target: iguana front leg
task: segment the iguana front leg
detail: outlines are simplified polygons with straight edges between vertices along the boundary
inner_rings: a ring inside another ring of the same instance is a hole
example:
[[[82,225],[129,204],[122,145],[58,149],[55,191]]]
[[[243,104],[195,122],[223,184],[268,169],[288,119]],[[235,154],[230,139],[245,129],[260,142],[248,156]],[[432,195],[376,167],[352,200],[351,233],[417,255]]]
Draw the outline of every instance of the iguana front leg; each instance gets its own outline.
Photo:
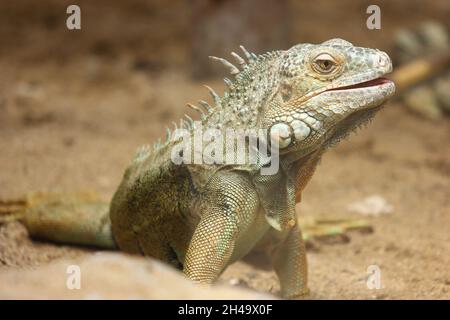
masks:
[[[294,227],[287,231],[286,236],[271,250],[270,254],[274,269],[280,281],[281,291],[282,296],[286,298],[293,298],[304,297],[309,293],[309,289],[307,287],[307,272],[306,249],[302,235],[296,223]]]
[[[189,245],[184,262],[184,273],[196,283],[211,283],[216,280],[235,255],[239,255],[240,246],[236,246],[238,239],[243,236],[254,221],[258,212],[259,203],[256,191],[246,176],[236,173],[225,173],[213,179],[204,193],[205,197],[201,198],[201,219],[195,230]]]

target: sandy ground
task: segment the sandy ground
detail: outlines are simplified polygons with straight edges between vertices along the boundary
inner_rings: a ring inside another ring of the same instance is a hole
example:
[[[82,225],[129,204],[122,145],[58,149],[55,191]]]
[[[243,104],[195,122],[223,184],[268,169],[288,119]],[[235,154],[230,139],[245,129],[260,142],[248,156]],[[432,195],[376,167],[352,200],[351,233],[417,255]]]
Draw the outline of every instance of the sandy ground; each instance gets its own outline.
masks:
[[[450,298],[450,144],[450,120],[429,122],[407,112],[396,100],[389,102],[369,127],[352,136],[324,156],[315,176],[305,191],[299,213],[316,217],[323,215],[342,217],[359,217],[348,211],[347,205],[371,195],[382,195],[394,208],[393,213],[369,219],[375,230],[371,235],[351,234],[351,241],[344,244],[320,244],[308,252],[311,297],[319,299],[360,299]],[[110,197],[120,181],[124,168],[138,146],[163,136],[165,126],[178,119],[186,110],[183,103],[207,98],[206,90],[182,75],[167,72],[151,75],[134,67],[133,61],[124,56],[110,64],[92,56],[81,61],[69,61],[61,65],[52,63],[35,64],[22,68],[2,62],[0,82],[0,197],[5,198],[16,197],[32,191],[46,191],[67,192],[86,189],[97,190],[106,200]],[[5,272],[19,268],[33,268],[58,259],[93,254],[92,250],[56,245],[30,240],[22,224],[14,222],[0,226],[0,271]],[[242,261],[229,268],[222,277],[223,282],[237,277],[242,285],[262,291],[278,292],[276,277],[270,270],[256,269]],[[378,265],[381,271],[382,289],[372,291],[366,287],[367,269],[371,265]],[[222,91],[222,84],[212,81],[211,85]]]

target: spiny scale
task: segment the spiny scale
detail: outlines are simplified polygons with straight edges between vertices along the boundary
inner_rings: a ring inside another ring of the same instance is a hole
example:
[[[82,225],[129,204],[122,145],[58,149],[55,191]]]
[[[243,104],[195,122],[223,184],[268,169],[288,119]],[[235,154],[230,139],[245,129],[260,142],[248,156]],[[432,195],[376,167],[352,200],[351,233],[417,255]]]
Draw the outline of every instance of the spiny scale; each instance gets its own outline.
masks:
[[[204,85],[204,87],[206,87],[212,97],[214,101],[214,103],[216,107],[220,107],[221,105],[221,99],[219,95],[210,87],[208,85]]]
[[[196,111],[200,114],[200,116],[202,119],[203,120],[205,116],[203,110],[198,107],[197,106],[190,103],[188,103],[185,105],[192,109]]]
[[[239,65],[244,66],[246,64],[245,60],[236,53],[235,52],[231,52],[231,54],[235,59]]]
[[[240,73],[240,69],[226,59],[214,56],[209,56],[209,58],[215,61],[217,61],[221,63],[226,67],[227,67],[232,75],[236,75]],[[256,60],[257,60],[258,56],[256,54],[248,52],[245,48],[245,47],[241,45],[240,47],[244,54],[247,59],[250,63]],[[236,60],[239,65],[243,68],[247,65],[246,61],[240,56],[236,53],[235,52],[231,52],[232,57]]]
[[[146,156],[150,153],[151,149],[150,145],[146,144],[138,148],[136,152],[133,160],[138,162],[140,161]]]
[[[208,114],[212,113],[213,109],[214,108],[210,106],[209,103],[203,100],[199,100],[199,104],[203,107]]]
[[[207,102],[203,100],[198,101],[200,105],[205,111],[193,104],[189,103],[185,104],[190,108],[200,113],[201,120],[203,121],[207,119],[207,117],[213,113],[215,109],[223,107],[222,104],[222,97],[217,94],[209,85],[203,85],[209,92],[215,104],[212,106]],[[244,46],[240,45],[240,47],[245,57],[245,59],[236,53],[231,51],[231,55],[242,69],[245,70],[252,64],[263,59],[272,57],[278,53],[276,51],[258,55],[247,50]],[[236,76],[238,78],[246,75],[240,72],[242,71],[226,59],[213,56],[210,56],[210,59],[220,62],[229,69],[231,74]],[[179,127],[176,122],[172,122],[175,130],[179,128],[192,129],[194,126],[194,120],[185,113],[184,118],[180,119]],[[160,138],[153,145],[153,150],[155,151],[169,144],[173,135],[170,129],[166,127],[166,140],[163,145]],[[142,155],[143,153],[150,152],[150,146],[144,146],[139,148],[137,153]],[[234,87],[233,81],[224,77],[224,81],[231,91]]]
[[[243,52],[247,59],[247,60],[251,61],[253,58],[251,54],[249,53],[243,45],[240,45],[240,48]]]
[[[201,110],[196,106],[190,103],[188,103],[185,105],[192,109],[198,112],[201,112]]]
[[[222,64],[228,68],[229,68],[231,74],[234,75],[239,73],[240,71],[238,68],[228,61],[226,59],[213,56],[209,56],[210,59],[221,62]]]
[[[192,127],[194,123],[194,121],[189,115],[185,114],[184,116],[187,120],[187,122],[189,126],[189,128],[193,128]]]

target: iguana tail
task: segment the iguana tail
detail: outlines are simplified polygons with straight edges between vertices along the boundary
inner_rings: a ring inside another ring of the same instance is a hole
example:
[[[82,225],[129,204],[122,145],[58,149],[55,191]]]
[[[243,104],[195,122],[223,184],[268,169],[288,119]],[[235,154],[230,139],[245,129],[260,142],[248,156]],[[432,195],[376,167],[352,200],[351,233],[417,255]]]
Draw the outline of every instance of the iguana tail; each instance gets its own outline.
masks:
[[[38,193],[32,194],[20,200],[0,201],[0,224],[6,222],[16,220],[20,220],[26,227],[30,235],[35,238],[44,239],[60,243],[93,246],[106,249],[114,249],[117,247],[113,238],[111,228],[111,224],[109,216],[109,204],[100,200],[95,193],[86,193],[63,194],[49,194]]]

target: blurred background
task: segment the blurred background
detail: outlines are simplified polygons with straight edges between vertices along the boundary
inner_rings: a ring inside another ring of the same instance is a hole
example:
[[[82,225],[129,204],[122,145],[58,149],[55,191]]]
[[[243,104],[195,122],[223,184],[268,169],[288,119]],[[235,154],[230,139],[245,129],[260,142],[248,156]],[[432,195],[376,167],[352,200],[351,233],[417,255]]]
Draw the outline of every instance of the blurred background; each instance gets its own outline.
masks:
[[[223,93],[225,69],[208,59],[208,54],[228,58],[231,51],[237,51],[241,44],[254,53],[288,48],[302,42],[319,43],[334,37],[343,38],[359,46],[379,48],[389,53],[397,67],[422,55],[448,49],[450,5],[448,0],[363,1],[225,0],[162,1],[152,0],[106,1],[22,0],[0,2],[0,198],[18,197],[33,191],[67,192],[88,189],[97,190],[108,200],[120,181],[125,167],[138,146],[164,136],[166,127],[187,113],[186,103],[208,98],[204,83]],[[375,229],[372,235],[354,235],[345,244],[331,245],[319,244],[309,252],[311,288],[317,298],[450,298],[450,145],[450,129],[448,117],[449,71],[443,68],[433,79],[390,101],[369,127],[354,135],[326,154],[303,198],[298,213],[313,216],[366,216]],[[43,247],[29,241],[23,228],[17,222],[0,226],[0,268],[34,266],[80,252],[49,245]],[[239,279],[239,283],[263,291],[277,291],[274,275],[270,271],[258,270],[239,262],[224,274],[224,279]],[[365,286],[366,268],[373,263],[379,265],[383,273],[383,290],[371,291]],[[67,30],[66,7],[76,3],[81,9],[81,30]],[[367,6],[377,4],[381,10],[381,30],[370,30],[366,28]],[[410,43],[415,34],[423,34],[417,44]],[[424,33],[436,41],[422,41]]]

